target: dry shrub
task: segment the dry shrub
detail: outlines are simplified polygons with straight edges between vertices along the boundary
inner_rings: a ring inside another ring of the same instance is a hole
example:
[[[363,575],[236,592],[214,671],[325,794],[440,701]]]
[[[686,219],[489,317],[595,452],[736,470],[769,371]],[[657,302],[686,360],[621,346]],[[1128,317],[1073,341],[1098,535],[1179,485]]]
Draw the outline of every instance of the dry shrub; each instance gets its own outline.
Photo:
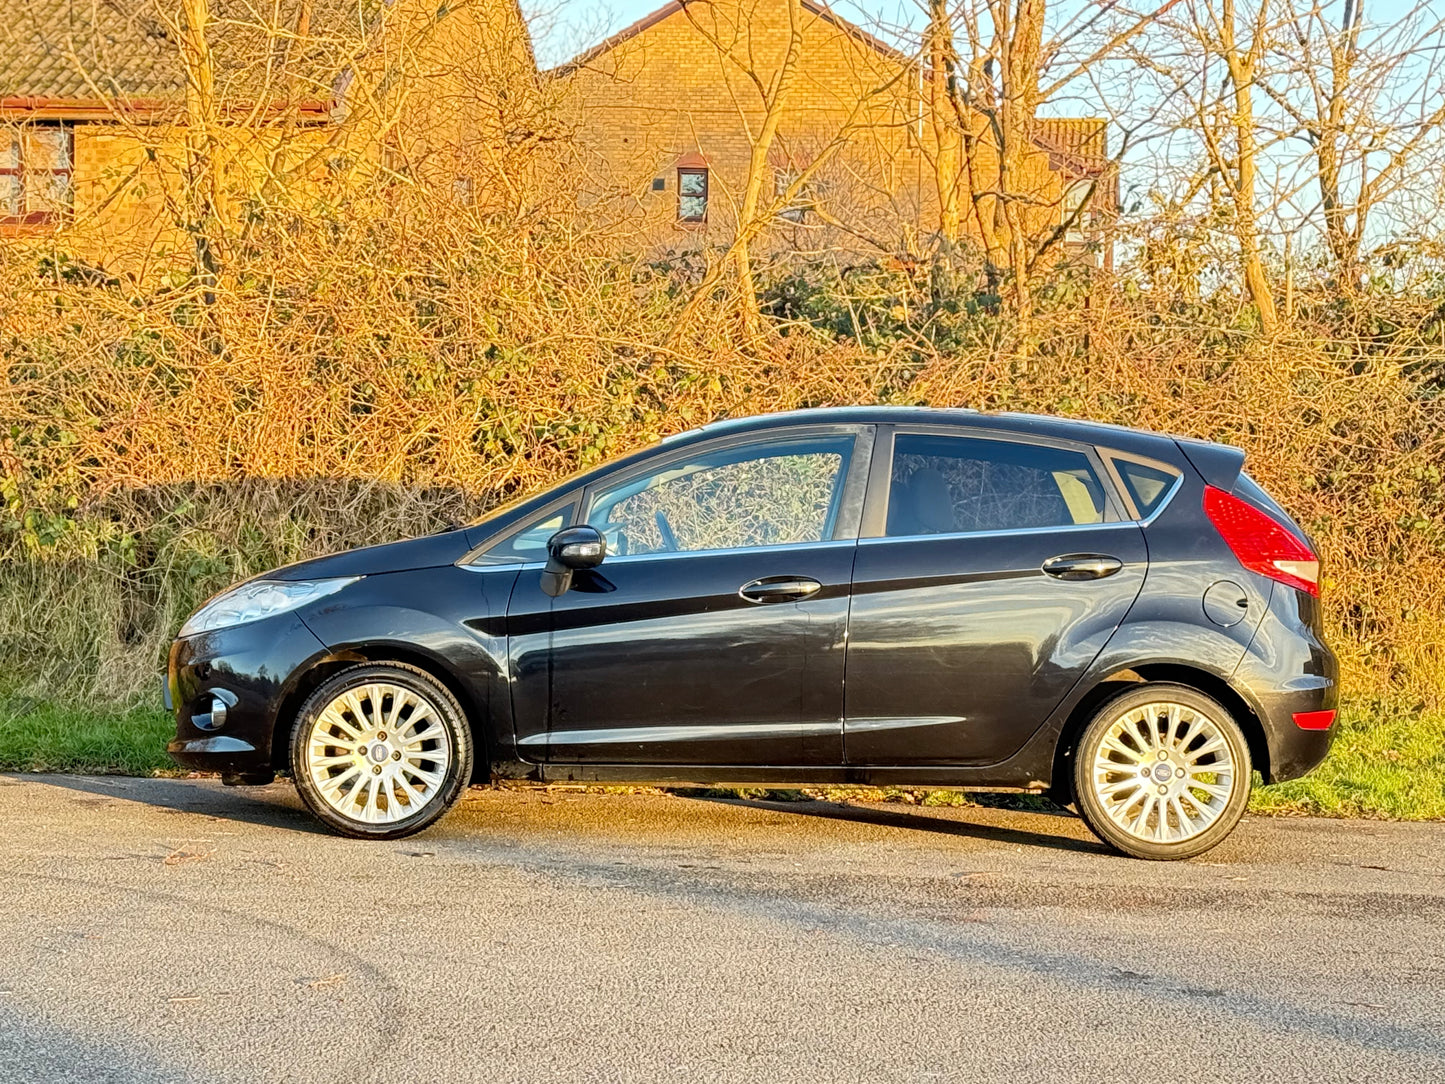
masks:
[[[0,434],[6,518],[0,522],[0,660],[8,684],[38,695],[126,698],[152,689],[170,635],[202,596],[244,574],[338,548],[405,537],[476,516],[497,501],[668,434],[720,417],[803,406],[883,401],[1042,411],[1229,441],[1249,450],[1251,471],[1314,531],[1325,552],[1331,625],[1355,694],[1405,690],[1433,700],[1442,690],[1442,417],[1416,373],[1421,355],[1377,343],[1342,346],[1316,327],[1269,345],[1253,334],[1094,288],[1086,298],[1053,302],[1037,319],[1028,347],[1007,349],[1008,329],[996,313],[955,307],[951,339],[910,324],[880,337],[826,332],[824,321],[795,322],[742,347],[711,323],[671,336],[687,290],[675,267],[628,261],[562,222],[490,222],[409,189],[312,219],[258,227],[220,281],[135,285],[11,252],[0,256]],[[878,316],[823,290],[858,329]]]

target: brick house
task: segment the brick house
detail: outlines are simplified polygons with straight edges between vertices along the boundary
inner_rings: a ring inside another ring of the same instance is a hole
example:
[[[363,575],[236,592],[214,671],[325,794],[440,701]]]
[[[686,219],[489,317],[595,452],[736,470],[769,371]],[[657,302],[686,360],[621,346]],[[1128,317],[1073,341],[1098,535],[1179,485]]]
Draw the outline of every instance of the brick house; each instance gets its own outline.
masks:
[[[558,105],[577,135],[579,197],[595,219],[614,218],[624,247],[694,248],[728,239],[763,108],[752,74],[771,75],[783,58],[788,31],[782,0],[676,0],[547,75],[545,94],[516,0],[12,0],[0,25],[0,235],[43,244],[56,240],[77,257],[112,271],[156,269],[187,248],[186,172],[203,152],[238,215],[273,189],[326,190],[338,163],[366,162],[427,178],[470,202],[496,197],[508,186],[489,183],[489,172]],[[787,112],[769,157],[764,205],[825,158],[778,216],[766,242],[804,251],[856,246],[896,251],[938,231],[927,93],[928,71],[815,0],[804,0],[803,49]],[[1054,225],[1106,170],[1102,121],[1045,121],[1025,175],[1037,226]],[[1082,253],[1094,237],[1081,228],[1067,242]],[[210,147],[196,150],[197,131],[209,133]]]
[[[766,82],[783,62],[790,32],[783,0],[672,0],[658,10],[547,74],[563,86],[573,123],[592,160],[599,214],[611,202],[621,223],[642,207],[641,241],[686,249],[725,239],[735,229],[737,207],[764,109],[754,75]],[[774,244],[805,249],[870,246],[896,251],[900,243],[934,234],[939,228],[937,185],[931,163],[935,148],[928,102],[929,71],[920,63],[839,16],[818,0],[803,0],[802,46],[796,75],[769,162],[774,177],[764,199],[782,192],[821,153],[828,158],[769,233]],[[1023,183],[1036,230],[1062,225],[1085,197],[1091,201],[1064,238],[1066,250],[1091,262],[1110,259],[1093,228],[1097,214],[1114,203],[1103,120],[1043,120]]]
[[[81,258],[111,268],[153,261],[185,243],[181,189],[203,125],[214,166],[235,201],[265,198],[267,182],[301,172],[307,184],[323,184],[330,164],[364,157],[415,172],[443,172],[469,191],[477,185],[470,171],[491,157],[481,145],[499,143],[518,87],[535,81],[535,64],[516,0],[454,0],[439,7],[426,0],[24,0],[10,0],[0,27],[0,235],[44,242],[56,237]]]

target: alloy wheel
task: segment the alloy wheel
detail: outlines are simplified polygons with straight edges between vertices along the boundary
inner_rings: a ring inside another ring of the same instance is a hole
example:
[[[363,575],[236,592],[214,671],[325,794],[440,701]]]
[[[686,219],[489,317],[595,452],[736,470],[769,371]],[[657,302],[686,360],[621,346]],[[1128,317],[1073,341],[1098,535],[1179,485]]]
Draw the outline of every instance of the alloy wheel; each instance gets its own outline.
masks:
[[[451,738],[435,704],[414,689],[386,681],[359,685],[341,691],[315,715],[305,740],[304,767],[317,795],[342,818],[368,825],[390,825],[416,814],[444,788],[455,755]]]
[[[1221,725],[1210,714],[1186,703],[1159,700],[1128,708],[1111,721],[1096,746],[1089,774],[1094,798],[1115,827],[1143,843],[1168,844],[1193,839],[1223,818],[1239,785],[1241,774]]]

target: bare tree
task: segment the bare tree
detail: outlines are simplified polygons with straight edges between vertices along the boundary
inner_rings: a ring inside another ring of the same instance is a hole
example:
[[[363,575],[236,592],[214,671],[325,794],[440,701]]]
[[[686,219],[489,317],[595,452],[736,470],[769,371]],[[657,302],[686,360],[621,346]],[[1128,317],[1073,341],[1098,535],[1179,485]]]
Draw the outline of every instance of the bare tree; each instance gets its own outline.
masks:
[[[874,110],[906,82],[912,67],[897,62],[886,72],[854,71],[858,91],[846,115],[822,134],[807,162],[789,173],[783,185],[768,184],[774,178],[773,151],[792,109],[791,95],[805,50],[804,13],[800,0],[783,0],[787,24],[786,43],[774,66],[753,47],[752,9],[735,7],[736,23],[714,15],[714,20],[705,24],[690,5],[683,8],[694,29],[708,42],[726,73],[740,77],[756,96],[752,102],[738,96],[733,102],[749,143],[749,158],[737,206],[735,231],[722,257],[712,262],[678,318],[673,336],[674,341],[690,326],[701,305],[711,296],[730,269],[735,274],[737,307],[745,337],[755,338],[762,329],[753,268],[753,243],[779,220],[780,213],[796,206],[813,181],[854,138],[874,124]],[[698,5],[716,14],[711,5]]]
[[[1423,4],[1380,29],[1366,23],[1366,0],[1280,0],[1284,5],[1283,31],[1278,42],[1277,77],[1260,85],[1295,130],[1307,141],[1318,198],[1317,210],[1333,279],[1340,288],[1351,293],[1358,289],[1372,212],[1395,193],[1419,181],[1429,166],[1422,153],[1435,139],[1445,119],[1445,23]],[[1314,207],[1301,212],[1310,218]]]
[[[1087,165],[1092,176],[1085,199],[1067,206],[1047,149],[1040,140],[1041,110],[1098,65],[1118,59],[1139,32],[1180,2],[1168,0],[1141,13],[1107,3],[1094,10],[1083,9],[1050,33],[1046,0],[964,0],[951,10],[945,0],[927,0],[927,26],[924,43],[932,85],[929,100],[934,132],[933,167],[939,196],[941,235],[951,244],[968,227],[979,240],[991,281],[1009,283],[1016,313],[1025,324],[1032,308],[1033,281],[1038,270],[1104,191],[1112,194],[1112,179],[1128,141],[1120,142],[1113,155],[1095,154]],[[954,192],[960,190],[967,207],[954,208]]]
[[[185,84],[185,152],[186,228],[192,237],[198,272],[213,285],[222,256],[223,236],[227,227],[228,207],[219,125],[220,120],[215,82],[215,62],[208,37],[211,19],[208,0],[180,0],[176,27],[180,61]]]

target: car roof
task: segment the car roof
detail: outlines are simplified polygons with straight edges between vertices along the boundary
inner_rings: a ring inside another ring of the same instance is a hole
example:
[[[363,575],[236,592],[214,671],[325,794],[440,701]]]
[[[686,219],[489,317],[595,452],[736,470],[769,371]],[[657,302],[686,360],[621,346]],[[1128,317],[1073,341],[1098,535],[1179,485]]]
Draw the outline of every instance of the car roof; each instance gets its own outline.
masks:
[[[629,469],[665,450],[674,450],[721,437],[759,433],[805,425],[954,425],[974,431],[986,430],[1081,443],[1182,465],[1181,447],[1171,436],[1117,425],[1026,413],[978,411],[966,408],[873,405],[811,408],[719,420],[672,436],[583,471],[499,510],[490,511],[484,520],[467,528],[469,541],[475,546],[556,499],[561,491],[581,488],[615,472]]]
[[[1164,434],[1107,423],[1021,412],[989,412],[963,408],[876,405],[811,408],[722,420],[667,438],[666,444],[813,423],[836,424],[951,425],[1079,442],[1144,455],[1177,454],[1174,438]]]

